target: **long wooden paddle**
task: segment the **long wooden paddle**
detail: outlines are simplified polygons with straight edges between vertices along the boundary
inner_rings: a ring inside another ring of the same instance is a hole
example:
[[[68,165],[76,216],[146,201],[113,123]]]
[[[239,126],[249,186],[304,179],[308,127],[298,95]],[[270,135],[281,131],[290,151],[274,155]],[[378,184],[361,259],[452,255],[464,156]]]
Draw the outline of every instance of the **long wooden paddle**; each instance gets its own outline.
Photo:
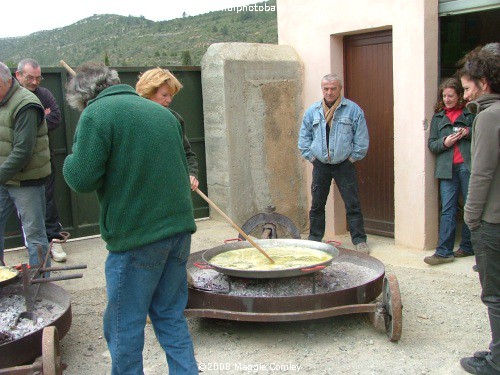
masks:
[[[76,72],[63,60],[60,60],[60,64],[71,74],[69,75],[76,76]]]
[[[202,192],[197,188],[195,191],[210,205],[218,211],[225,219],[234,228],[251,244],[261,253],[273,264],[276,262],[256,243],[237,225],[213,202]]]

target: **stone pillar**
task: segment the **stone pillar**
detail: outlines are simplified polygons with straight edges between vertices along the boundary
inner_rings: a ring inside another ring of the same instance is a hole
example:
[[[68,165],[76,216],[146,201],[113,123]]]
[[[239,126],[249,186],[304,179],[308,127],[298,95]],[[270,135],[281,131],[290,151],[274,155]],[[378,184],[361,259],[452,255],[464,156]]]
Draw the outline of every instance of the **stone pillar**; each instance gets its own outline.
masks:
[[[304,170],[297,144],[303,109],[302,104],[303,66],[296,52],[290,46],[240,43],[218,43],[209,47],[201,62],[208,191],[211,200],[216,204],[236,223],[241,226],[245,221],[264,210],[269,205],[276,205],[276,211],[290,218],[302,232],[308,225],[308,209],[304,188]],[[223,220],[217,212],[211,209],[210,217]]]

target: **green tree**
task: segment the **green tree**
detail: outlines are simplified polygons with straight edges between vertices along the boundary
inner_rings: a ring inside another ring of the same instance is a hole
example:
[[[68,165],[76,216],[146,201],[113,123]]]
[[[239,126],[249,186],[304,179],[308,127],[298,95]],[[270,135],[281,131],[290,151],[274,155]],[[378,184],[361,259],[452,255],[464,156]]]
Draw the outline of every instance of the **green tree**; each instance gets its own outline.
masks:
[[[228,29],[226,25],[225,25],[221,28],[221,32],[223,36],[224,35],[227,36],[228,34]]]
[[[242,12],[239,17],[240,21],[244,21],[252,19],[254,15],[252,12]]]
[[[189,51],[182,51],[181,59],[182,61],[182,65],[192,65],[192,61],[191,56]]]

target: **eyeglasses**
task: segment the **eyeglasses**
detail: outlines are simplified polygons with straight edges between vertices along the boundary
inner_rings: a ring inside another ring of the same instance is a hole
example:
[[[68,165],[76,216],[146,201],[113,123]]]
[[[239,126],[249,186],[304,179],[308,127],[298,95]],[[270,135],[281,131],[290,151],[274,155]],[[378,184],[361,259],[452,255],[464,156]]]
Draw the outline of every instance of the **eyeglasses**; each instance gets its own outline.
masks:
[[[43,80],[43,76],[39,76],[35,77],[31,75],[23,75],[24,78],[28,81],[32,81],[41,82]]]

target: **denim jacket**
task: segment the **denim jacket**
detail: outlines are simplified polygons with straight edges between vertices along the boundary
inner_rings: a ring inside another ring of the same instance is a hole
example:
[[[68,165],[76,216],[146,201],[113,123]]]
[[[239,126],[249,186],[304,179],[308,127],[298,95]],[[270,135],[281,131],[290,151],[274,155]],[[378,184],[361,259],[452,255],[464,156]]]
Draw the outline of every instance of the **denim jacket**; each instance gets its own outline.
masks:
[[[338,164],[349,158],[352,162],[360,160],[365,157],[369,144],[369,138],[368,131],[363,111],[357,104],[350,100],[342,97],[340,104],[334,113],[333,122],[329,136],[329,150],[327,150],[326,133],[326,123],[323,112],[322,101],[319,101],[310,106],[305,112],[299,135],[298,146],[303,157],[311,162],[316,159],[323,163],[332,164]]]

